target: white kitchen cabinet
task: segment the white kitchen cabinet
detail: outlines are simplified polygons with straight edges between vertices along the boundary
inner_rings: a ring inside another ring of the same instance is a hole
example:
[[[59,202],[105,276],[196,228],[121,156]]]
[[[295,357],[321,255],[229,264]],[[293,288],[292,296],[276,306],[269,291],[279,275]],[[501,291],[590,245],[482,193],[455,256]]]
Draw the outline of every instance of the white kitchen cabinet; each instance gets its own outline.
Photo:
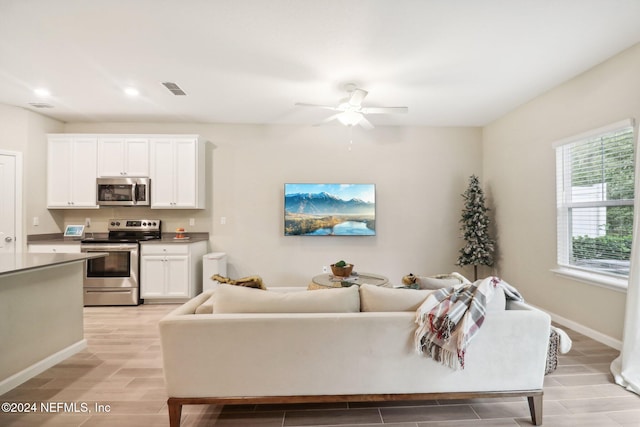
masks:
[[[179,136],[167,136],[151,138],[150,145],[151,209],[203,209],[205,205],[205,157],[204,144],[196,135],[181,135]]]
[[[142,136],[114,135],[116,136],[98,136],[98,177],[149,177],[149,138]]]
[[[206,241],[191,243],[171,243],[167,244],[157,243],[141,243],[140,280],[140,290],[141,296],[147,304],[156,300],[165,301],[190,299],[202,291],[202,279],[201,274],[202,258],[206,252]]]
[[[66,243],[62,244],[50,243],[29,243],[27,246],[27,251],[30,253],[81,253],[80,241],[76,243]]]
[[[96,201],[97,155],[97,137],[89,135],[48,135],[47,167],[47,208],[98,208]]]

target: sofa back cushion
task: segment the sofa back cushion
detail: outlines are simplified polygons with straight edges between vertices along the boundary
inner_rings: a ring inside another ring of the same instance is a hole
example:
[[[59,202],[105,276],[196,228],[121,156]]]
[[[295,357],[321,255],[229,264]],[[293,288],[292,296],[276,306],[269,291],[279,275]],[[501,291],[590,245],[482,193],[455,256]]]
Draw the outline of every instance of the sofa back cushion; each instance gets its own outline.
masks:
[[[213,297],[213,314],[224,313],[335,313],[358,312],[360,308],[360,299],[357,286],[345,288],[339,288],[316,292],[299,291],[285,292],[264,291],[222,284],[215,290]]]
[[[378,312],[417,311],[417,309],[433,290],[422,290],[395,288],[388,288],[365,284],[360,285],[360,299],[361,311]]]
[[[416,311],[424,301],[434,290],[422,290],[395,288],[388,288],[364,284],[360,286],[360,299],[361,311],[385,312],[402,311]],[[504,311],[506,304],[506,298],[502,289],[496,289],[491,300],[487,304],[486,311]]]

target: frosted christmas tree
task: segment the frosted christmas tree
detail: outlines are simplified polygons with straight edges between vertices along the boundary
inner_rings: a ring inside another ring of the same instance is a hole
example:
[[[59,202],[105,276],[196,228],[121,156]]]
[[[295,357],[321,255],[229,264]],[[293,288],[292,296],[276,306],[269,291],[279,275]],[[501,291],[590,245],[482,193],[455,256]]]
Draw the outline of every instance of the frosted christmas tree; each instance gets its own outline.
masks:
[[[493,256],[495,244],[494,240],[489,237],[489,228],[490,220],[487,214],[488,210],[485,205],[485,199],[477,176],[472,175],[469,180],[469,186],[462,196],[465,200],[465,204],[460,221],[462,224],[461,229],[463,238],[467,244],[462,248],[456,264],[461,266],[474,265],[474,280],[478,280],[477,273],[478,265],[492,266],[494,262]]]

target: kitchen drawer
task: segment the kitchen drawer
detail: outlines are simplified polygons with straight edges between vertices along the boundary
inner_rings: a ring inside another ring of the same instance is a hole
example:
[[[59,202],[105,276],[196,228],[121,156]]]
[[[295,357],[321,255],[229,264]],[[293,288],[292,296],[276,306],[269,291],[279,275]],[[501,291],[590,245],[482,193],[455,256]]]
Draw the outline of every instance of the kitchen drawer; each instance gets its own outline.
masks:
[[[28,252],[31,253],[80,253],[81,251],[80,243],[66,244],[28,244]]]
[[[141,246],[141,255],[155,255],[178,254],[189,254],[189,244],[170,244],[166,245],[162,244],[146,244],[142,243]]]

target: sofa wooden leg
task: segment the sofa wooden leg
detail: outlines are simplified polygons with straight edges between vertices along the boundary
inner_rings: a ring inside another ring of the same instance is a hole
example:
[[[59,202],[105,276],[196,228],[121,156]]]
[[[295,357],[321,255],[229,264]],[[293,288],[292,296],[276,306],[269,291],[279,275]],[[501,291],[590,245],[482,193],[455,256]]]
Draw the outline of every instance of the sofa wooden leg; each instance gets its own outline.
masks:
[[[167,402],[168,406],[169,415],[170,427],[179,427],[180,425],[181,419],[182,403],[170,397]]]
[[[531,418],[533,424],[537,426],[542,425],[543,403],[543,397],[542,393],[537,395],[529,396],[527,397],[528,401]]]

